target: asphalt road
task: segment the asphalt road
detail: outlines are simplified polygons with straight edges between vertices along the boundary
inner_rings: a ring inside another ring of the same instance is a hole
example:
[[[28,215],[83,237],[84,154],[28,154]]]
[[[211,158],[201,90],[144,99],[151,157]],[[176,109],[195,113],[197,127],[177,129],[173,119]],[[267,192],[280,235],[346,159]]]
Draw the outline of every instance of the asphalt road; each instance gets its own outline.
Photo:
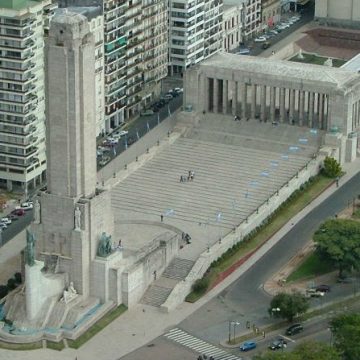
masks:
[[[166,118],[180,107],[182,106],[183,97],[181,93],[173,99],[157,113],[151,116],[141,116],[124,127],[128,132],[128,134],[120,139],[119,143],[113,147],[108,149],[105,155],[110,157],[112,159],[127,149],[126,143],[128,147],[132,145],[131,143],[132,141],[136,142],[140,138]],[[102,140],[105,140],[107,136],[102,139],[98,139],[98,144],[101,144]],[[98,163],[98,169],[102,167]]]
[[[20,232],[27,226],[29,225],[33,218],[33,210],[28,210],[30,211],[26,211],[24,216],[19,217],[9,225],[8,225],[7,229],[3,230],[1,234],[0,246],[4,245],[4,244],[10,240]]]
[[[329,217],[333,216],[347,206],[349,200],[360,193],[360,174],[357,174],[321,204],[310,212],[307,216],[300,221],[267,253],[234,283],[219,295],[180,324],[180,327],[196,336],[213,343],[217,343],[227,337],[228,329],[228,321],[238,321],[242,324],[240,330],[244,331],[246,320],[259,326],[268,324],[270,321],[267,310],[271,297],[263,291],[262,285],[271,275],[280,269],[302,248],[322,222]],[[321,305],[355,291],[352,284],[338,284],[333,287],[331,292],[321,299],[312,299],[313,305]]]
[[[287,37],[292,33],[300,28],[314,19],[314,9],[308,7],[301,16],[301,19],[286,29],[281,31],[277,36],[271,37],[268,41],[271,45],[275,44],[283,39]],[[241,47],[248,48],[246,47],[252,48],[249,55],[256,56],[262,53],[264,50],[262,47],[263,43],[257,43],[251,40]],[[239,48],[232,52],[237,53],[239,51]],[[289,14],[288,18],[296,14]]]

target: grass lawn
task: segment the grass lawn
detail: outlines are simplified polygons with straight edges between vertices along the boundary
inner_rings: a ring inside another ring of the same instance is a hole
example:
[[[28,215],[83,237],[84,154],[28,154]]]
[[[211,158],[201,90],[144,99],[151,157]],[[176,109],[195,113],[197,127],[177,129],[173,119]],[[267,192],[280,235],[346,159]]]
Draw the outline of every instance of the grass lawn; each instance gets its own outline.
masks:
[[[241,243],[237,251],[231,255],[225,256],[223,260],[209,271],[210,272],[206,275],[209,279],[209,289],[211,289],[219,274],[226,270],[240,259],[264,243],[274,234],[278,231],[294,216],[324,191],[334,180],[319,174],[310,185],[305,190],[288,202],[287,206],[280,210],[267,226],[261,229],[250,241]],[[199,293],[192,292],[186,297],[186,301],[191,302],[197,301],[205,292]]]
[[[91,327],[82,335],[77,339],[75,340],[68,340],[68,343],[69,347],[77,349],[79,348],[85,343],[99,332],[114,320],[122,314],[127,310],[126,306],[121,304],[121,305],[111,311],[102,318]]]
[[[303,53],[303,59],[301,59],[296,55],[290,59],[290,61],[303,63],[307,63],[320,65],[324,65],[324,62],[329,58],[325,57],[319,56],[312,54]],[[339,67],[343,65],[343,64],[347,62],[345,60],[337,59],[332,59],[333,61],[333,67]]]
[[[287,282],[291,282],[295,281],[308,279],[316,276],[328,273],[334,270],[334,266],[330,262],[323,259],[319,257],[317,253],[313,252],[299,265],[297,269],[292,272],[287,279]]]
[[[26,344],[16,344],[12,343],[0,342],[0,348],[5,349],[12,350],[16,350],[25,351],[38,349],[42,348],[42,342],[40,341],[38,342]],[[0,357],[1,359],[1,355]]]
[[[57,342],[47,341],[46,343],[46,347],[50,349],[56,350],[60,351],[64,349],[65,345],[64,345],[63,341]]]

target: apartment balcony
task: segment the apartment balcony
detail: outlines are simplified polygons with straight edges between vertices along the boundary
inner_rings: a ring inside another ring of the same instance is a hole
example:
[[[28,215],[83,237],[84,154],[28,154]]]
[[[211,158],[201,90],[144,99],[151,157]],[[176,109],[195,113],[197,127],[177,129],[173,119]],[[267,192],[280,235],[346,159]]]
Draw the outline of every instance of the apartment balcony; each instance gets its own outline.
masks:
[[[109,44],[105,44],[105,54],[108,55],[113,54],[120,51],[126,47],[126,39],[122,38],[114,42]]]
[[[126,21],[130,20],[134,18],[139,17],[138,21],[141,21],[142,17],[141,14],[142,16],[142,11],[140,8],[139,10],[131,14],[127,14],[126,19]]]
[[[133,72],[129,74],[129,72],[126,77],[127,80],[137,75],[143,71],[141,67],[137,66],[136,66],[133,71]]]
[[[128,53],[127,56],[127,60],[132,59],[132,58],[137,56],[143,53],[144,52],[142,48],[136,48],[132,53]],[[135,59],[135,61],[141,61],[141,59]]]

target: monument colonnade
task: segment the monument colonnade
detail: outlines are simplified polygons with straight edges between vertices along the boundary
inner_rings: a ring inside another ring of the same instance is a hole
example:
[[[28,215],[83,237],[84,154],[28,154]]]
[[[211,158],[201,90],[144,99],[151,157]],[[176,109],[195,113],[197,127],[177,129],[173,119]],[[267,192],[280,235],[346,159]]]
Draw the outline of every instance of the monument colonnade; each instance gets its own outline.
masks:
[[[262,79],[255,75],[253,77],[249,74],[235,79],[232,73],[232,79],[210,77],[203,73],[199,77],[200,82],[199,87],[203,89],[203,111],[210,112],[228,114],[230,113],[243,119],[257,118],[263,121],[278,121],[282,123],[296,124],[300,126],[305,126],[328,130],[329,105],[329,94],[325,88],[320,90],[305,88],[302,83],[291,83],[287,87],[282,79],[277,85],[275,80]]]

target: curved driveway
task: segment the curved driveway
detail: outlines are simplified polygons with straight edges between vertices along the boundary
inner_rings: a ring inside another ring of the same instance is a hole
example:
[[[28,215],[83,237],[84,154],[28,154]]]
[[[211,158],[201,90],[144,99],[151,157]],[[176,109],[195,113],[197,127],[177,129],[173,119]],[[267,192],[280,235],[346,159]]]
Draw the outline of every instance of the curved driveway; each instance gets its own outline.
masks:
[[[181,328],[201,338],[214,343],[218,343],[228,337],[229,321],[237,321],[241,323],[237,328],[237,332],[244,332],[246,320],[259,326],[269,323],[269,318],[267,314],[267,308],[271,297],[262,290],[262,284],[274,273],[283,267],[310,238],[321,222],[340,211],[347,206],[349,200],[360,194],[360,174],[357,174],[328,198],[301,220],[273,247],[245,273],[236,281],[216,297],[194,313],[180,324]],[[343,289],[340,285],[324,298],[324,302],[343,295]]]

